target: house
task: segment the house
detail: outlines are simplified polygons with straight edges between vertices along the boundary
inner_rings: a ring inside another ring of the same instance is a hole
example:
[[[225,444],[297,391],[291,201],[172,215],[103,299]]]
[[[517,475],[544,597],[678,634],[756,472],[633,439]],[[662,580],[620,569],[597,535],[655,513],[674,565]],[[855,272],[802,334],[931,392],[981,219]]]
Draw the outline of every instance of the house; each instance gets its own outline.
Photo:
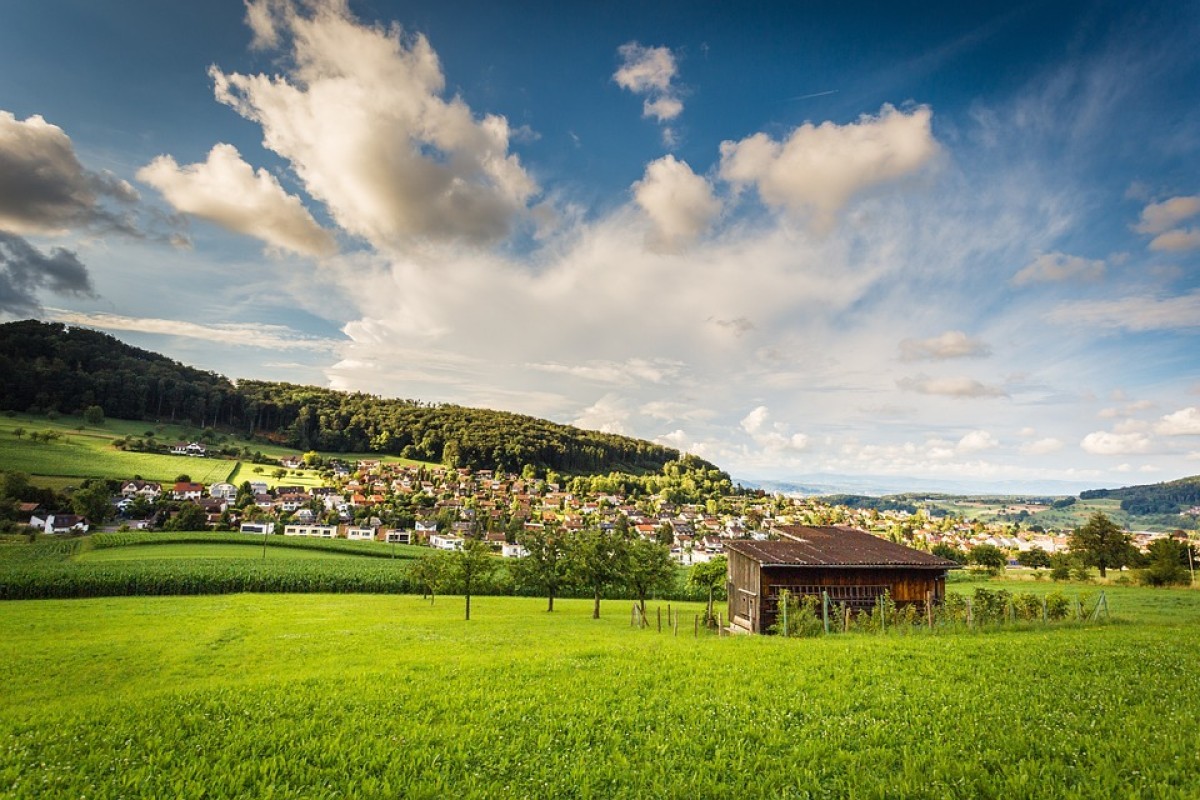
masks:
[[[231,502],[236,500],[238,490],[236,486],[230,483],[224,482],[214,484],[209,487],[209,493],[211,497],[225,500]]]
[[[20,524],[34,525],[36,527],[40,527],[44,525],[45,517],[45,511],[41,504],[34,502],[22,502],[17,504],[17,516],[16,521]],[[35,524],[33,521],[34,517],[38,519],[40,524]]]
[[[245,533],[258,534],[262,535],[269,534],[273,534],[275,529],[275,522],[242,522],[239,528],[240,532]]]
[[[255,495],[266,494],[269,490],[268,484],[266,482],[258,481],[249,482],[250,492]]]
[[[450,534],[434,534],[428,537],[430,546],[436,549],[452,551],[461,550],[463,546],[463,538]]]
[[[192,457],[205,457],[207,452],[205,445],[195,442],[188,443],[177,443],[171,447],[171,453],[174,455],[180,455]]]
[[[283,468],[290,469],[297,469],[303,465],[303,460],[301,456],[286,456],[281,458],[280,459],[280,463]]]
[[[301,508],[294,513],[294,521],[299,524],[312,524],[316,519],[316,514],[311,510],[307,508]]]
[[[78,533],[86,533],[91,525],[85,517],[72,514],[51,514],[46,518],[43,529],[46,534]]]
[[[730,541],[724,546],[728,555],[729,616],[731,624],[750,632],[765,633],[775,624],[779,593],[785,590],[794,596],[827,596],[833,602],[852,608],[869,608],[886,592],[897,605],[940,603],[944,597],[947,570],[960,568],[958,564],[848,527],[780,526],[776,529],[781,541]]]
[[[197,501],[204,495],[205,487],[203,483],[189,482],[177,482],[173,487],[172,495],[175,500],[188,500]]]
[[[412,530],[394,529],[387,529],[385,536],[385,541],[389,543],[407,545],[412,544],[413,534]]]
[[[348,526],[346,530],[346,538],[350,540],[365,541],[374,541],[376,534],[376,528],[368,526]]]
[[[138,480],[133,480],[123,483],[121,489],[121,494],[127,498],[141,497],[149,501],[153,501],[158,499],[162,492],[162,487],[160,483]]]
[[[528,549],[519,544],[511,543],[505,543],[501,545],[501,555],[505,558],[523,558],[529,555]]]
[[[302,525],[290,524],[284,526],[284,536],[299,536],[321,538],[335,538],[337,535],[337,526],[331,525]]]

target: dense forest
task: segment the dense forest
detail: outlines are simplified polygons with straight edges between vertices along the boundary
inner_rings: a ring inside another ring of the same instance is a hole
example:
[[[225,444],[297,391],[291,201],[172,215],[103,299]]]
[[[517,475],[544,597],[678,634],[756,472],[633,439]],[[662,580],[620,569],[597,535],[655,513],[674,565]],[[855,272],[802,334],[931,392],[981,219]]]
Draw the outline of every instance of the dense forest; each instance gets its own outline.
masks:
[[[1200,475],[1163,483],[1133,486],[1117,489],[1101,489],[1082,492],[1079,497],[1084,500],[1090,499],[1111,498],[1120,500],[1122,510],[1135,515],[1178,514],[1192,507],[1200,506]]]
[[[580,429],[512,413],[378,397],[292,384],[230,379],[190,367],[93,330],[28,320],[0,325],[0,409],[37,413],[76,413],[97,404],[109,418],[189,423],[235,431],[299,449],[341,452],[373,452],[475,468],[498,468],[517,472],[527,465],[574,474],[659,472],[665,463],[679,458],[679,451],[643,440]]]

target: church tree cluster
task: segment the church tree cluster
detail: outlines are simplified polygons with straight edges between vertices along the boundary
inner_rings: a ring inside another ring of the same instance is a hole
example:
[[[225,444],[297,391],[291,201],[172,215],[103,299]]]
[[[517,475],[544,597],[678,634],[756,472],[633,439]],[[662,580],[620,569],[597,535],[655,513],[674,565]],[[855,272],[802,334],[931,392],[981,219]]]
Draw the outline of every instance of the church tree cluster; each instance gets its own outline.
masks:
[[[667,462],[680,458],[677,450],[634,438],[574,428],[518,414],[335,391],[309,386],[251,380],[232,381],[215,373],[198,370],[92,330],[29,320],[0,325],[0,373],[7,377],[0,385],[0,409],[28,412],[99,413],[111,418],[165,422],[188,422],[203,427],[220,427],[299,449],[335,452],[373,452],[464,467],[518,471],[525,465],[573,474],[623,473],[659,473]]]

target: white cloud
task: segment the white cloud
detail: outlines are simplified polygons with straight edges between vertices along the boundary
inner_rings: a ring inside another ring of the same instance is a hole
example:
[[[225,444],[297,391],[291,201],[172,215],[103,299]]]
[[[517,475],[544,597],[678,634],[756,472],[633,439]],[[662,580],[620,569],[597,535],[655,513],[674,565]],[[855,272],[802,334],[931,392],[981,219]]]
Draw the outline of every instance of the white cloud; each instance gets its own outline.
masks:
[[[1186,229],[1182,228],[1165,232],[1155,237],[1149,244],[1150,249],[1156,251],[1174,252],[1185,251],[1200,248],[1200,228],[1190,228]]]
[[[616,434],[625,434],[631,413],[625,401],[613,394],[608,394],[598,400],[592,405],[581,412],[571,423],[575,426],[584,429]]]
[[[966,377],[951,377],[933,378],[923,375],[898,379],[895,384],[901,389],[927,395],[936,395],[967,398],[1000,397],[1005,396],[1006,392],[998,386],[984,384],[977,380]]]
[[[805,123],[780,142],[761,132],[739,141],[726,141],[721,144],[720,177],[736,186],[754,186],[765,204],[800,215],[810,215],[819,229],[829,229],[835,215],[858,193],[865,189],[910,175],[926,165],[939,150],[931,131],[932,112],[926,105],[904,112],[885,104],[877,116],[863,115],[857,122],[841,125],[828,121],[818,125]]]
[[[1041,283],[1071,281],[1095,281],[1104,278],[1106,266],[1104,260],[1091,260],[1056,252],[1040,255],[1014,275],[1011,282],[1018,286],[1034,283]]]
[[[1164,415],[1155,428],[1155,432],[1166,436],[1200,435],[1200,407],[1191,406],[1170,414]]]
[[[53,308],[47,308],[48,318],[60,322],[97,329],[145,333],[205,340],[214,344],[278,350],[332,351],[339,345],[337,341],[306,336],[282,325],[255,323],[228,323],[204,324],[175,320],[133,317],[104,313],[86,313]]]
[[[769,418],[769,409],[765,406],[759,406],[754,409],[742,419],[740,425],[747,433],[753,436],[761,431]]]
[[[1140,222],[1134,227],[1136,231],[1145,234],[1160,234],[1175,226],[1179,222],[1200,214],[1200,194],[1191,196],[1177,196],[1162,202],[1149,204],[1142,210]]]
[[[159,156],[136,173],[138,179],[158,189],[176,210],[214,223],[228,230],[258,238],[272,246],[315,257],[330,256],[336,249],[333,237],[318,225],[299,198],[286,192],[275,178],[264,169],[255,170],[243,160],[235,147],[228,144],[216,144],[204,162],[180,167],[171,156]]]
[[[310,195],[324,203],[339,226],[383,249],[402,252],[427,241],[493,242],[508,233],[538,188],[514,155],[509,153],[510,129],[504,116],[488,115],[478,120],[461,98],[442,99],[445,81],[437,55],[423,36],[403,37],[399,29],[360,25],[339,0],[314,0],[301,10],[289,0],[250,0],[247,14],[258,44],[288,47],[290,68],[278,76],[230,74],[215,66],[210,69],[216,98],[263,127],[264,145],[288,161]]]
[[[1098,431],[1087,434],[1082,440],[1080,445],[1084,451],[1094,455],[1120,455],[1147,452],[1150,448],[1150,438],[1143,433],[1136,432],[1124,433],[1118,433],[1102,431]]]
[[[1046,455],[1061,450],[1064,444],[1061,440],[1051,437],[1047,437],[1023,444],[1019,449],[1020,453],[1024,455]]]
[[[647,165],[644,177],[632,186],[635,200],[654,224],[655,234],[652,238],[652,245],[669,250],[690,242],[705,232],[712,221],[720,212],[722,203],[715,197],[708,181],[694,173],[686,162],[676,160],[673,156],[667,155]]]
[[[958,442],[956,446],[957,453],[974,453],[997,448],[1000,444],[991,433],[985,430],[974,430],[964,435]]]
[[[536,363],[526,364],[529,368],[543,372],[563,374],[573,377],[599,382],[632,386],[641,383],[651,383],[658,384],[678,376],[683,366],[681,362],[662,359],[652,360],[632,358],[620,363],[601,360],[597,360],[584,364],[570,365],[555,363]]]
[[[72,229],[91,226],[112,228],[127,233],[136,233],[122,206],[134,203],[138,198],[137,192],[126,182],[107,172],[94,172],[84,168],[77,157],[71,140],[61,128],[34,114],[22,122],[10,112],[0,110],[0,229],[15,234],[62,234]]]
[[[671,87],[671,83],[677,72],[676,60],[668,47],[645,47],[634,40],[618,47],[618,52],[622,59],[622,63],[612,78],[623,88],[635,93],[668,92]]]
[[[901,361],[944,360],[948,359],[982,357],[990,354],[990,348],[982,341],[971,338],[961,331],[948,331],[940,335],[927,339],[904,339],[899,343]]]
[[[683,110],[683,103],[678,98],[670,96],[663,96],[652,99],[646,99],[643,103],[643,116],[652,117],[661,122],[669,121],[679,116]]]
[[[1062,304],[1048,314],[1048,319],[1057,323],[1074,325],[1081,324],[1097,327],[1141,331],[1186,329],[1200,327],[1200,291],[1186,295],[1164,298],[1149,296],[1135,296],[1117,300],[1079,301]]]

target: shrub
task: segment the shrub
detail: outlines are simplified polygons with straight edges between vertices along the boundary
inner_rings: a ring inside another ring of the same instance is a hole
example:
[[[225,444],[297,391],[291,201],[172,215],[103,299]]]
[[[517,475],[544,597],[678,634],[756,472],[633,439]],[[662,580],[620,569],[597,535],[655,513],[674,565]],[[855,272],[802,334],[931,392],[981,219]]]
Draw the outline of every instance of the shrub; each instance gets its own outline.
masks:
[[[1053,621],[1060,621],[1066,619],[1070,612],[1071,604],[1068,598],[1062,592],[1056,591],[1047,594],[1044,598],[1047,619]]]

